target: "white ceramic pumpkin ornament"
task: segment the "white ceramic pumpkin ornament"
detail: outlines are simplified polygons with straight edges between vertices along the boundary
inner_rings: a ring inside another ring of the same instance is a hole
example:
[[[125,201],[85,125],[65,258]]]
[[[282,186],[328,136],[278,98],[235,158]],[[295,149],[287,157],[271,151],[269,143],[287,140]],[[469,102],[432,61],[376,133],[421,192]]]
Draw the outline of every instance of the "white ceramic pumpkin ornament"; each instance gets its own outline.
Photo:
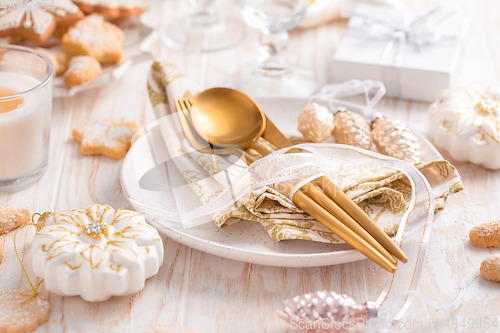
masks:
[[[431,105],[430,133],[435,145],[448,151],[452,158],[458,161],[469,161],[489,169],[500,169],[500,87],[494,87],[487,85],[475,85],[468,87],[458,87],[443,91],[441,99]]]
[[[156,274],[163,261],[163,243],[156,229],[147,224],[142,214],[126,210],[115,210],[106,205],[94,204],[84,210],[73,210],[56,213],[46,213],[42,215],[43,221],[32,242],[32,262],[35,275],[43,279],[46,289],[55,294],[65,296],[80,295],[85,301],[103,301],[115,296],[133,294],[143,289],[146,279]]]

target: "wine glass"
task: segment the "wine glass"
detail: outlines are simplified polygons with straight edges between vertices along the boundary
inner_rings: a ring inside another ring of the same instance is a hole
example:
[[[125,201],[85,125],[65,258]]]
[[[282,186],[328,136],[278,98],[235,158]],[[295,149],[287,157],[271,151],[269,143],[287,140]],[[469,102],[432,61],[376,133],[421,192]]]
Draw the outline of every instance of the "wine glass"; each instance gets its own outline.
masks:
[[[212,5],[215,0],[190,0],[191,4],[195,7],[194,11],[189,15],[174,20],[165,27],[162,33],[162,39],[168,46],[174,49],[190,52],[206,52],[223,50],[234,46],[243,40],[246,34],[244,27],[234,20],[230,19],[221,19],[218,13]]]
[[[314,91],[315,85],[312,71],[296,68],[292,66],[282,53],[288,45],[289,37],[288,30],[297,26],[303,18],[310,0],[240,0],[243,18],[248,25],[261,31],[259,42],[259,48],[261,55],[258,59],[257,65],[244,80],[248,89],[242,88],[246,91],[260,89],[256,94],[271,93],[279,86],[278,93],[308,95]]]

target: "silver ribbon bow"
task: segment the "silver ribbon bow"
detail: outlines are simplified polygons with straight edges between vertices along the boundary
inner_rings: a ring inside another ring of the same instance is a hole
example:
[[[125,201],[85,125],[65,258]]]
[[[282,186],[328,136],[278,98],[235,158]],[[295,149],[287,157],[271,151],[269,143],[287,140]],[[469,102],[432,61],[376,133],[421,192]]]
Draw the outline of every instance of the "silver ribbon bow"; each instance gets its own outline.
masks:
[[[411,45],[415,47],[417,52],[422,50],[425,46],[429,46],[437,44],[445,46],[455,44],[459,40],[454,36],[445,36],[438,31],[438,26],[455,13],[441,10],[436,8],[420,16],[415,17],[414,12],[408,11],[402,11],[397,15],[381,15],[366,13],[356,13],[350,18],[356,20],[356,24],[348,29],[347,34],[353,37],[369,40],[378,40],[384,42],[388,42],[379,61],[380,65],[391,67],[389,73],[385,73],[387,79],[383,80],[385,82],[393,82],[395,86],[393,90],[399,92],[399,81],[396,69],[399,58],[406,45]]]

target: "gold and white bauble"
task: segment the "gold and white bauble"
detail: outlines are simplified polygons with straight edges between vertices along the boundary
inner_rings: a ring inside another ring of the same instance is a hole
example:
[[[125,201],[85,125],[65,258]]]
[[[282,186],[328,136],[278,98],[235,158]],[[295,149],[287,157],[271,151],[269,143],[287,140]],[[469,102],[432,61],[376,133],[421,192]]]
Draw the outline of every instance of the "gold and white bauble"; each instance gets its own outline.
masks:
[[[457,161],[467,161],[484,166],[489,169],[500,169],[500,88],[487,85],[474,85],[467,87],[457,87],[441,92],[441,100],[437,101],[431,105],[430,130],[430,136],[437,147],[444,149]]]
[[[40,227],[32,242],[32,252],[33,272],[39,277],[44,279],[46,289],[55,294],[65,296],[80,295],[85,301],[104,301],[113,296],[128,295],[143,290],[146,279],[156,274],[163,261],[163,244],[156,229],[147,224],[142,214],[127,210],[115,210],[106,205],[95,204],[84,210],[72,210],[51,214],[44,214]]]
[[[328,139],[334,127],[334,117],[325,106],[313,103],[303,109],[298,118],[298,129],[306,140],[316,143],[320,143]]]
[[[411,129],[404,124],[397,120],[393,120],[385,117],[377,117],[372,123],[372,133],[373,141],[377,148],[378,152],[390,156],[400,159],[408,163],[415,164],[420,162],[420,157],[421,153],[418,139]]]

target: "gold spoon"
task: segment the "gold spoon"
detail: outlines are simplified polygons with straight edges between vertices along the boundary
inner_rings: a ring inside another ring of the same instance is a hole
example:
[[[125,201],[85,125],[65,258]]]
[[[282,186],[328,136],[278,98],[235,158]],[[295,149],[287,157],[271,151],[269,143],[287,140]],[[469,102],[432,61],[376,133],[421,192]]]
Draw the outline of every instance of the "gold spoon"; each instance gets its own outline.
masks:
[[[245,148],[249,147],[253,148],[263,155],[270,153],[267,149],[257,142],[266,129],[267,118],[253,100],[236,90],[221,88],[215,88],[204,91],[194,100],[194,106],[203,106],[191,113],[192,123],[198,133],[203,133],[209,142],[215,145],[234,144]],[[306,184],[300,189],[308,194],[311,198],[298,191],[292,199],[295,203],[320,222],[377,263],[387,269],[387,261],[391,264],[388,270],[392,272],[396,260],[374,238],[322,192],[311,184]],[[353,231],[337,220],[340,219],[350,226]]]
[[[198,95],[192,104],[196,106],[203,105],[203,109],[196,112],[191,111],[191,119],[196,130],[201,136],[206,138],[211,145],[235,145],[245,148],[252,148],[264,156],[271,153],[266,147],[256,142],[263,135],[266,128],[266,117],[260,108],[254,108],[255,104],[253,100],[249,99],[242,99],[242,93],[236,90],[220,88],[220,89],[215,88],[206,90]]]

